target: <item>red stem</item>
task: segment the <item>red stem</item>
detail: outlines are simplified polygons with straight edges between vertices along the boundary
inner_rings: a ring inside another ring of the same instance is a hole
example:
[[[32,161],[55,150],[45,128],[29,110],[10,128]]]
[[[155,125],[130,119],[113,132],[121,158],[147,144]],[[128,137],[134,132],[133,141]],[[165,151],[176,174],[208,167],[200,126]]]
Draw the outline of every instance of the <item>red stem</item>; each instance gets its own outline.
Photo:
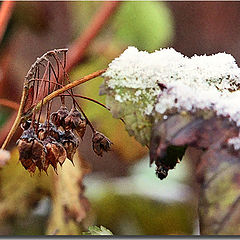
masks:
[[[14,1],[3,1],[1,5],[0,12],[0,43],[2,40],[7,27],[7,25],[12,14],[15,3]]]
[[[78,63],[83,57],[87,47],[90,45],[91,41],[95,38],[109,18],[114,12],[116,8],[119,4],[120,2],[116,1],[112,1],[110,2],[103,2],[103,3],[100,9],[93,18],[88,27],[72,45],[70,46],[68,54],[68,61],[66,69],[67,73],[68,72],[75,66],[78,64]]]
[[[0,98],[0,105],[2,105],[6,107],[8,107],[17,111],[18,111],[20,105],[17,103],[13,101],[6,99]]]

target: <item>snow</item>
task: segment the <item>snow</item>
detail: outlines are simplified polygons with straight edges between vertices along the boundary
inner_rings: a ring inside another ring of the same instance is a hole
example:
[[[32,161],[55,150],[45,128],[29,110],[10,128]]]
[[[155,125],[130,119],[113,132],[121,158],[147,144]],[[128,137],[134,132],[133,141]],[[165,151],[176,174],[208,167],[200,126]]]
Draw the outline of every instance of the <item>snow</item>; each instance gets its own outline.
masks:
[[[210,110],[221,116],[228,117],[230,121],[234,121],[239,128],[240,126],[240,109],[239,105],[240,99],[240,93],[237,91],[240,86],[240,69],[237,65],[232,55],[224,53],[219,53],[208,56],[207,55],[199,56],[195,55],[191,58],[187,57],[171,48],[161,49],[152,53],[141,51],[134,47],[128,47],[121,55],[110,63],[108,69],[103,75],[106,79],[106,86],[114,92],[115,100],[120,102],[129,101],[135,103],[146,101],[145,107],[141,110],[143,114],[161,114],[166,118],[166,112],[171,109],[175,109],[179,112],[184,111]],[[233,144],[235,148],[240,149],[240,136],[229,140],[229,144]],[[165,84],[166,89],[161,90],[157,83]]]

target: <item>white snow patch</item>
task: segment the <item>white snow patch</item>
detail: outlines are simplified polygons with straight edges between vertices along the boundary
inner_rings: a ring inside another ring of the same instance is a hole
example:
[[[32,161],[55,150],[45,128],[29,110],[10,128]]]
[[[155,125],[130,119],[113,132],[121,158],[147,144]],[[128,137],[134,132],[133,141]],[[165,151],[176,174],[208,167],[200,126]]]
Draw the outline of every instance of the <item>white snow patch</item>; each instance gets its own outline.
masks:
[[[175,108],[179,111],[189,111],[193,112],[200,109],[205,110],[211,110],[215,111],[217,115],[228,117],[230,121],[234,121],[239,128],[240,126],[240,109],[239,105],[240,99],[240,92],[236,90],[240,87],[240,69],[237,65],[234,58],[229,54],[223,53],[219,53],[209,56],[205,55],[201,56],[194,55],[193,57],[189,58],[171,48],[163,49],[150,53],[143,51],[139,51],[134,47],[128,47],[121,55],[110,63],[108,70],[102,75],[107,78],[106,83],[107,87],[114,90],[115,94],[115,100],[120,101],[131,101],[134,103],[141,101],[143,96],[147,104],[142,114],[150,114],[156,112],[164,115],[167,110]],[[233,144],[235,148],[240,149],[240,135],[238,138],[230,139],[228,144]],[[163,83],[167,89],[161,90],[157,83]],[[129,94],[128,88],[135,90],[134,94]],[[156,103],[155,107],[151,107]]]

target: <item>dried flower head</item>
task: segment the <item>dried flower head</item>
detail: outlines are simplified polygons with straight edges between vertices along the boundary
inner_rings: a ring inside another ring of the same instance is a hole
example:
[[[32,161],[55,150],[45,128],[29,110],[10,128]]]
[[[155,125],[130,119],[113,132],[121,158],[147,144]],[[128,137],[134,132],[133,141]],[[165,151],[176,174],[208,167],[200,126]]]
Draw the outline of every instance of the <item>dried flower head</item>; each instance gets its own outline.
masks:
[[[69,113],[69,114],[65,120],[66,130],[73,129],[71,130],[76,130],[76,131],[81,138],[83,138],[84,134],[85,134],[87,122],[86,119],[83,118],[81,114],[77,109],[74,108],[73,107]]]
[[[43,169],[42,165],[45,160],[46,156],[46,150],[41,140],[38,139],[35,133],[33,128],[28,128],[30,129],[25,130],[17,143],[17,145],[20,154],[19,159],[24,167],[30,172],[34,173],[36,168],[37,166],[41,172],[42,168]]]
[[[49,165],[50,164],[51,164],[56,172],[57,168],[57,164],[59,163],[62,166],[67,156],[66,151],[63,146],[59,143],[55,141],[56,140],[51,137],[47,137],[44,142],[45,145],[47,150],[47,154],[46,158],[47,160],[45,163],[44,167],[44,171],[46,171]]]
[[[109,151],[112,143],[105,135],[99,132],[95,132],[92,139],[92,146],[94,151],[98,156],[102,156],[103,152],[105,152]]]
[[[61,137],[60,142],[63,146],[65,149],[67,154],[67,158],[71,161],[73,162],[73,157],[79,145],[79,141],[73,133],[69,130],[70,131],[66,131]]]
[[[57,49],[47,52],[36,60],[31,67],[25,77],[23,93],[23,97],[20,106],[20,110],[15,124],[4,143],[3,148],[7,145],[10,139],[20,122],[24,121],[21,125],[23,133],[17,143],[20,155],[19,159],[24,167],[31,173],[35,172],[36,168],[47,173],[48,167],[51,165],[56,172],[58,163],[62,166],[66,158],[73,162],[73,157],[79,145],[78,134],[82,139],[85,133],[87,124],[94,133],[95,129],[80,106],[75,99],[75,97],[80,97],[96,103],[108,109],[106,106],[93,99],[79,95],[73,94],[73,90],[64,89],[65,92],[57,93],[56,89],[64,88],[65,84],[69,83],[69,79],[66,70],[66,57],[67,49]],[[100,149],[96,151],[101,155],[101,151],[107,151],[110,144],[103,138],[98,144]],[[53,100],[60,95],[61,107],[55,112],[51,113]],[[73,106],[70,113],[65,105],[65,96],[72,97]],[[47,108],[42,108],[45,103]],[[45,119],[44,123],[39,122]],[[76,109],[76,105],[81,112]],[[47,112],[43,115],[43,111]],[[82,113],[84,117],[80,114]]]
[[[57,127],[61,127],[65,128],[65,118],[68,116],[69,112],[66,106],[61,106],[59,110],[57,112],[53,112],[51,115],[51,120],[56,126]]]

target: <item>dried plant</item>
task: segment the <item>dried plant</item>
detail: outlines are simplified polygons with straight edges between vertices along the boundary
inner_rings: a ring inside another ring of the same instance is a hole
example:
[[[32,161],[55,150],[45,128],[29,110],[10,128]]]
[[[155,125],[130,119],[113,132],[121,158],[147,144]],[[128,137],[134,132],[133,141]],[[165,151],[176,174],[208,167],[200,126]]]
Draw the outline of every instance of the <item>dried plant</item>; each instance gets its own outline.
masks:
[[[92,124],[75,98],[77,97],[84,98],[106,108],[106,106],[93,99],[79,95],[74,95],[72,88],[103,73],[106,70],[102,70],[71,83],[66,71],[67,49],[55,49],[46,53],[35,61],[28,72],[25,78],[22,97],[17,117],[13,126],[2,147],[5,148],[20,123],[23,130],[22,135],[17,142],[17,146],[20,154],[19,159],[25,169],[32,173],[38,168],[41,173],[42,170],[47,173],[48,167],[51,165],[57,174],[57,165],[61,165],[68,159],[73,162],[73,157],[79,145],[79,138],[83,140],[87,125],[91,128],[93,135],[92,139],[94,152],[101,157],[104,151],[109,151],[112,144],[110,140],[101,133],[97,132]],[[65,104],[65,97],[70,97],[72,100],[72,107],[70,112]],[[56,112],[52,112],[52,105],[60,100],[61,107]]]

